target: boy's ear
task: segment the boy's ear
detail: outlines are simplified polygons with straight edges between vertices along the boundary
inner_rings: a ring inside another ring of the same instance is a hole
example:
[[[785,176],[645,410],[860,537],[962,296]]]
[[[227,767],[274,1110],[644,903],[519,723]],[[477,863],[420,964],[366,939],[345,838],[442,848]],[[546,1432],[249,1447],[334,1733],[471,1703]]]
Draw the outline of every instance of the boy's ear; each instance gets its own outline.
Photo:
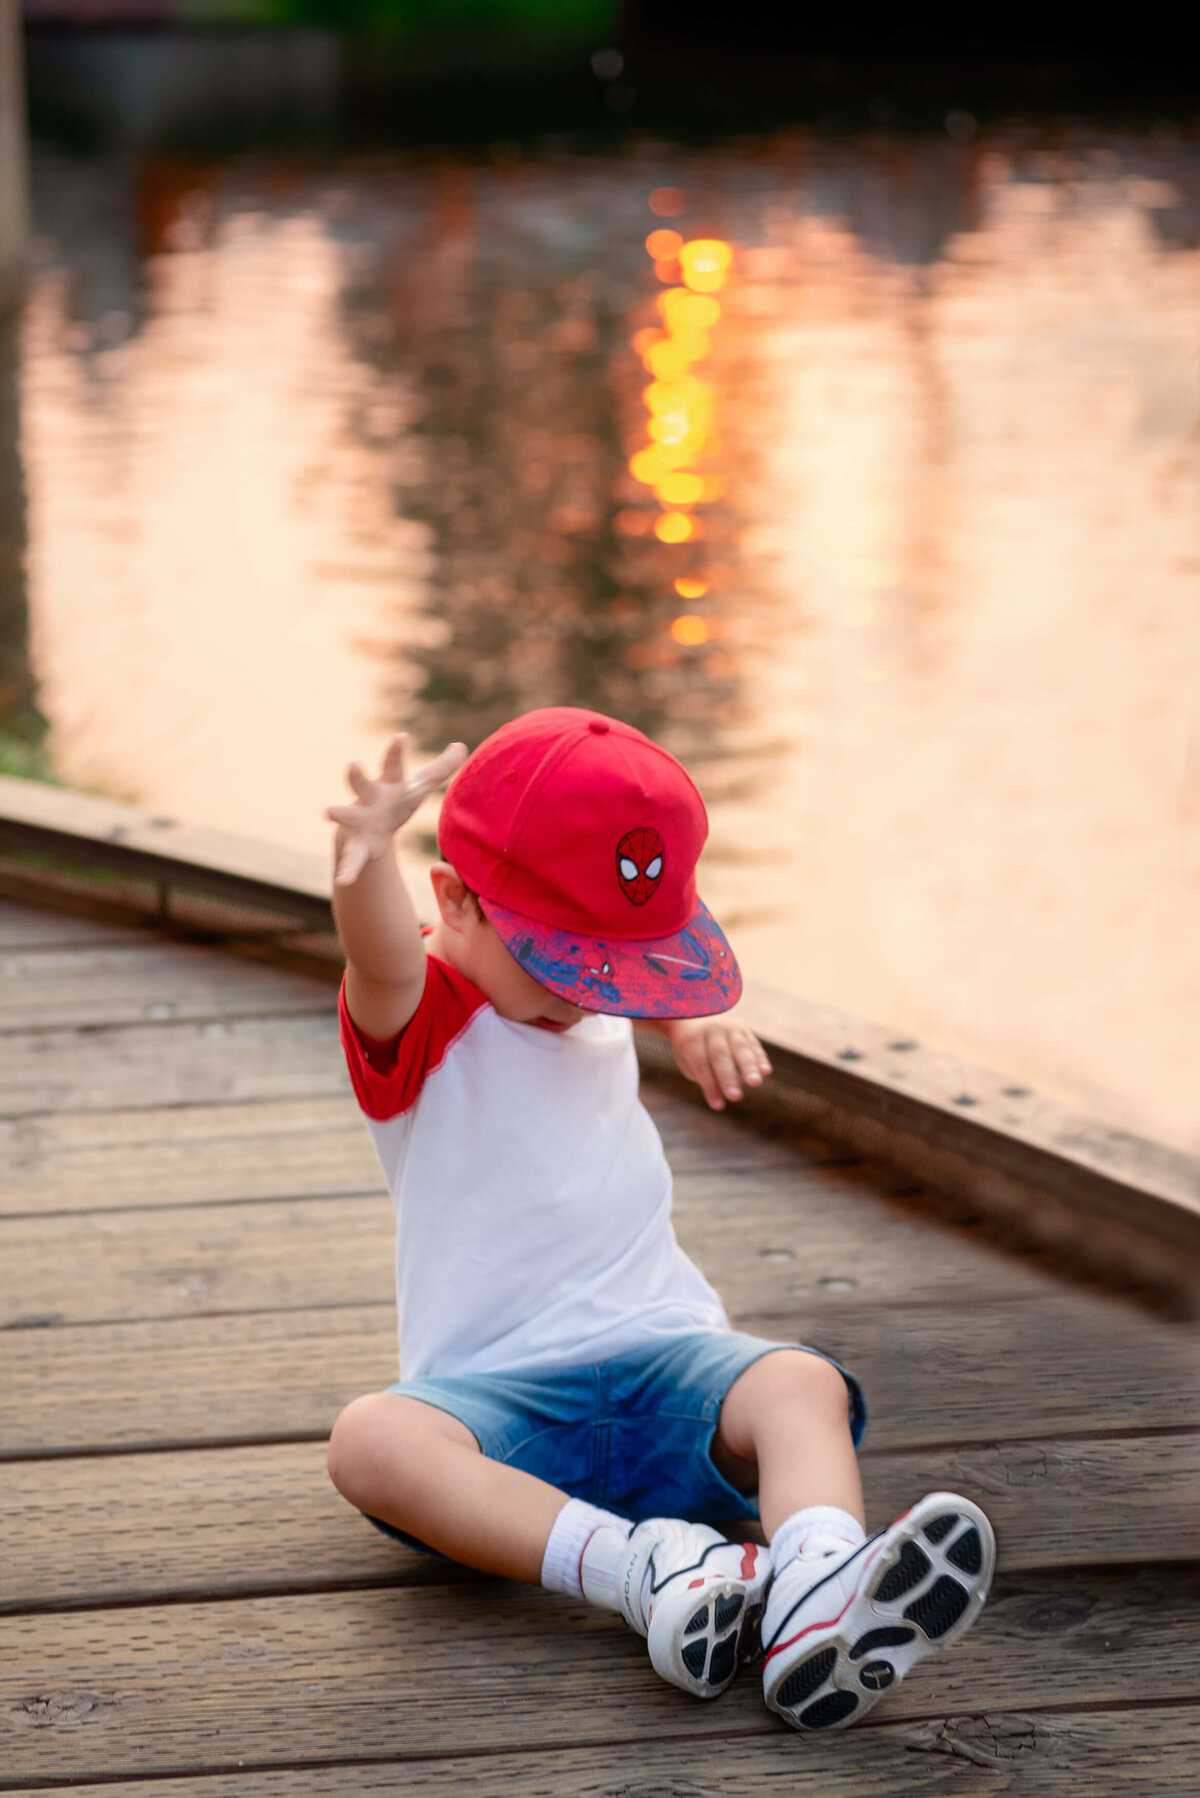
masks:
[[[449,864],[438,862],[430,870],[430,879],[441,920],[452,931],[463,932],[478,915],[473,896]]]

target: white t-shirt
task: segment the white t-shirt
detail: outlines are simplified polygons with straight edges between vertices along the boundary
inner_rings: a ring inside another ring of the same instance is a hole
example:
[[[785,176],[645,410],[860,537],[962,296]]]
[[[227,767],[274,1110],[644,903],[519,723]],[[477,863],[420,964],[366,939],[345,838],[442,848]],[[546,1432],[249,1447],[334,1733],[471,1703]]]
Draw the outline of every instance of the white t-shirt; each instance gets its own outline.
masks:
[[[429,955],[424,997],[403,1034],[391,1045],[372,1044],[357,1031],[341,999],[342,1040],[355,1093],[366,1117],[397,1214],[396,1273],[402,1378],[586,1364],[611,1359],[664,1336],[730,1326],[718,1297],[676,1242],[671,1222],[671,1177],[657,1131],[639,1098],[637,1064],[629,1021],[593,1014],[562,1035],[502,1019],[476,987],[448,964]]]

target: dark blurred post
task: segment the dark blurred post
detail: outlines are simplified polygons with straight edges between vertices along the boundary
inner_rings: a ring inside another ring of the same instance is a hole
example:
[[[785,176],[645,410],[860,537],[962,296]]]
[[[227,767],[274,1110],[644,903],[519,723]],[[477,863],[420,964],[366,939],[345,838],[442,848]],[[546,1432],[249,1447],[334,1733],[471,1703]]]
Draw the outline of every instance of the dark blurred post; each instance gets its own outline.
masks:
[[[27,244],[28,224],[26,139],[20,10],[17,0],[0,0],[0,305],[7,315],[20,292]]]
[[[36,761],[42,723],[34,702],[34,684],[29,662],[27,604],[25,582],[25,496],[20,452],[17,365],[19,306],[24,283],[28,235],[27,155],[20,8],[16,0],[0,0],[0,772],[25,773]]]

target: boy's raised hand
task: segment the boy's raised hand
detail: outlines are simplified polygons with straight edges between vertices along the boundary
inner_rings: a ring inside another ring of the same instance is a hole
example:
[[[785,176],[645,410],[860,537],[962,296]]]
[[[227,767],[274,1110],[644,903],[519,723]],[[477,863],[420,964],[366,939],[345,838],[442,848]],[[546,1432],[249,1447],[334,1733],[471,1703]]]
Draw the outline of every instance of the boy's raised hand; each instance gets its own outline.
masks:
[[[358,803],[327,807],[326,818],[342,827],[345,837],[335,873],[335,886],[352,886],[368,863],[391,853],[391,840],[397,830],[414,814],[426,796],[446,782],[466,758],[467,750],[463,743],[452,743],[440,755],[411,775],[405,776],[404,763],[409,737],[403,732],[393,738],[385,754],[379,778],[372,781],[357,762],[349,764],[346,777]]]
[[[684,1075],[700,1084],[707,1104],[714,1110],[724,1109],[727,1100],[740,1100],[745,1086],[758,1086],[772,1071],[770,1061],[754,1032],[734,1019],[722,1016],[672,1021],[665,1030],[677,1064]]]

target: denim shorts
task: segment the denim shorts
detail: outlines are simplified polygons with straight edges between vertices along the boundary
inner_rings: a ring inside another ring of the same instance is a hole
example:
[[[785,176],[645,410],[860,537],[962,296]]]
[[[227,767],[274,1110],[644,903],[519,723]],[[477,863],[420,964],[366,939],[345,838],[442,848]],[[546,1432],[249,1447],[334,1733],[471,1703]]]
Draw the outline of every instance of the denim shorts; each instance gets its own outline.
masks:
[[[593,1365],[457,1376],[419,1377],[393,1385],[390,1392],[425,1402],[457,1418],[472,1432],[484,1456],[532,1474],[572,1496],[636,1521],[659,1515],[695,1521],[757,1520],[756,1501],[727,1482],[710,1455],[722,1401],[741,1372],[763,1356],[781,1348],[815,1354],[836,1366],[846,1382],[851,1435],[857,1449],[866,1424],[866,1405],[857,1379],[817,1348],[756,1338],[739,1332],[703,1331],[664,1338],[619,1358]],[[386,1534],[420,1550],[426,1546],[377,1518],[369,1519]]]

